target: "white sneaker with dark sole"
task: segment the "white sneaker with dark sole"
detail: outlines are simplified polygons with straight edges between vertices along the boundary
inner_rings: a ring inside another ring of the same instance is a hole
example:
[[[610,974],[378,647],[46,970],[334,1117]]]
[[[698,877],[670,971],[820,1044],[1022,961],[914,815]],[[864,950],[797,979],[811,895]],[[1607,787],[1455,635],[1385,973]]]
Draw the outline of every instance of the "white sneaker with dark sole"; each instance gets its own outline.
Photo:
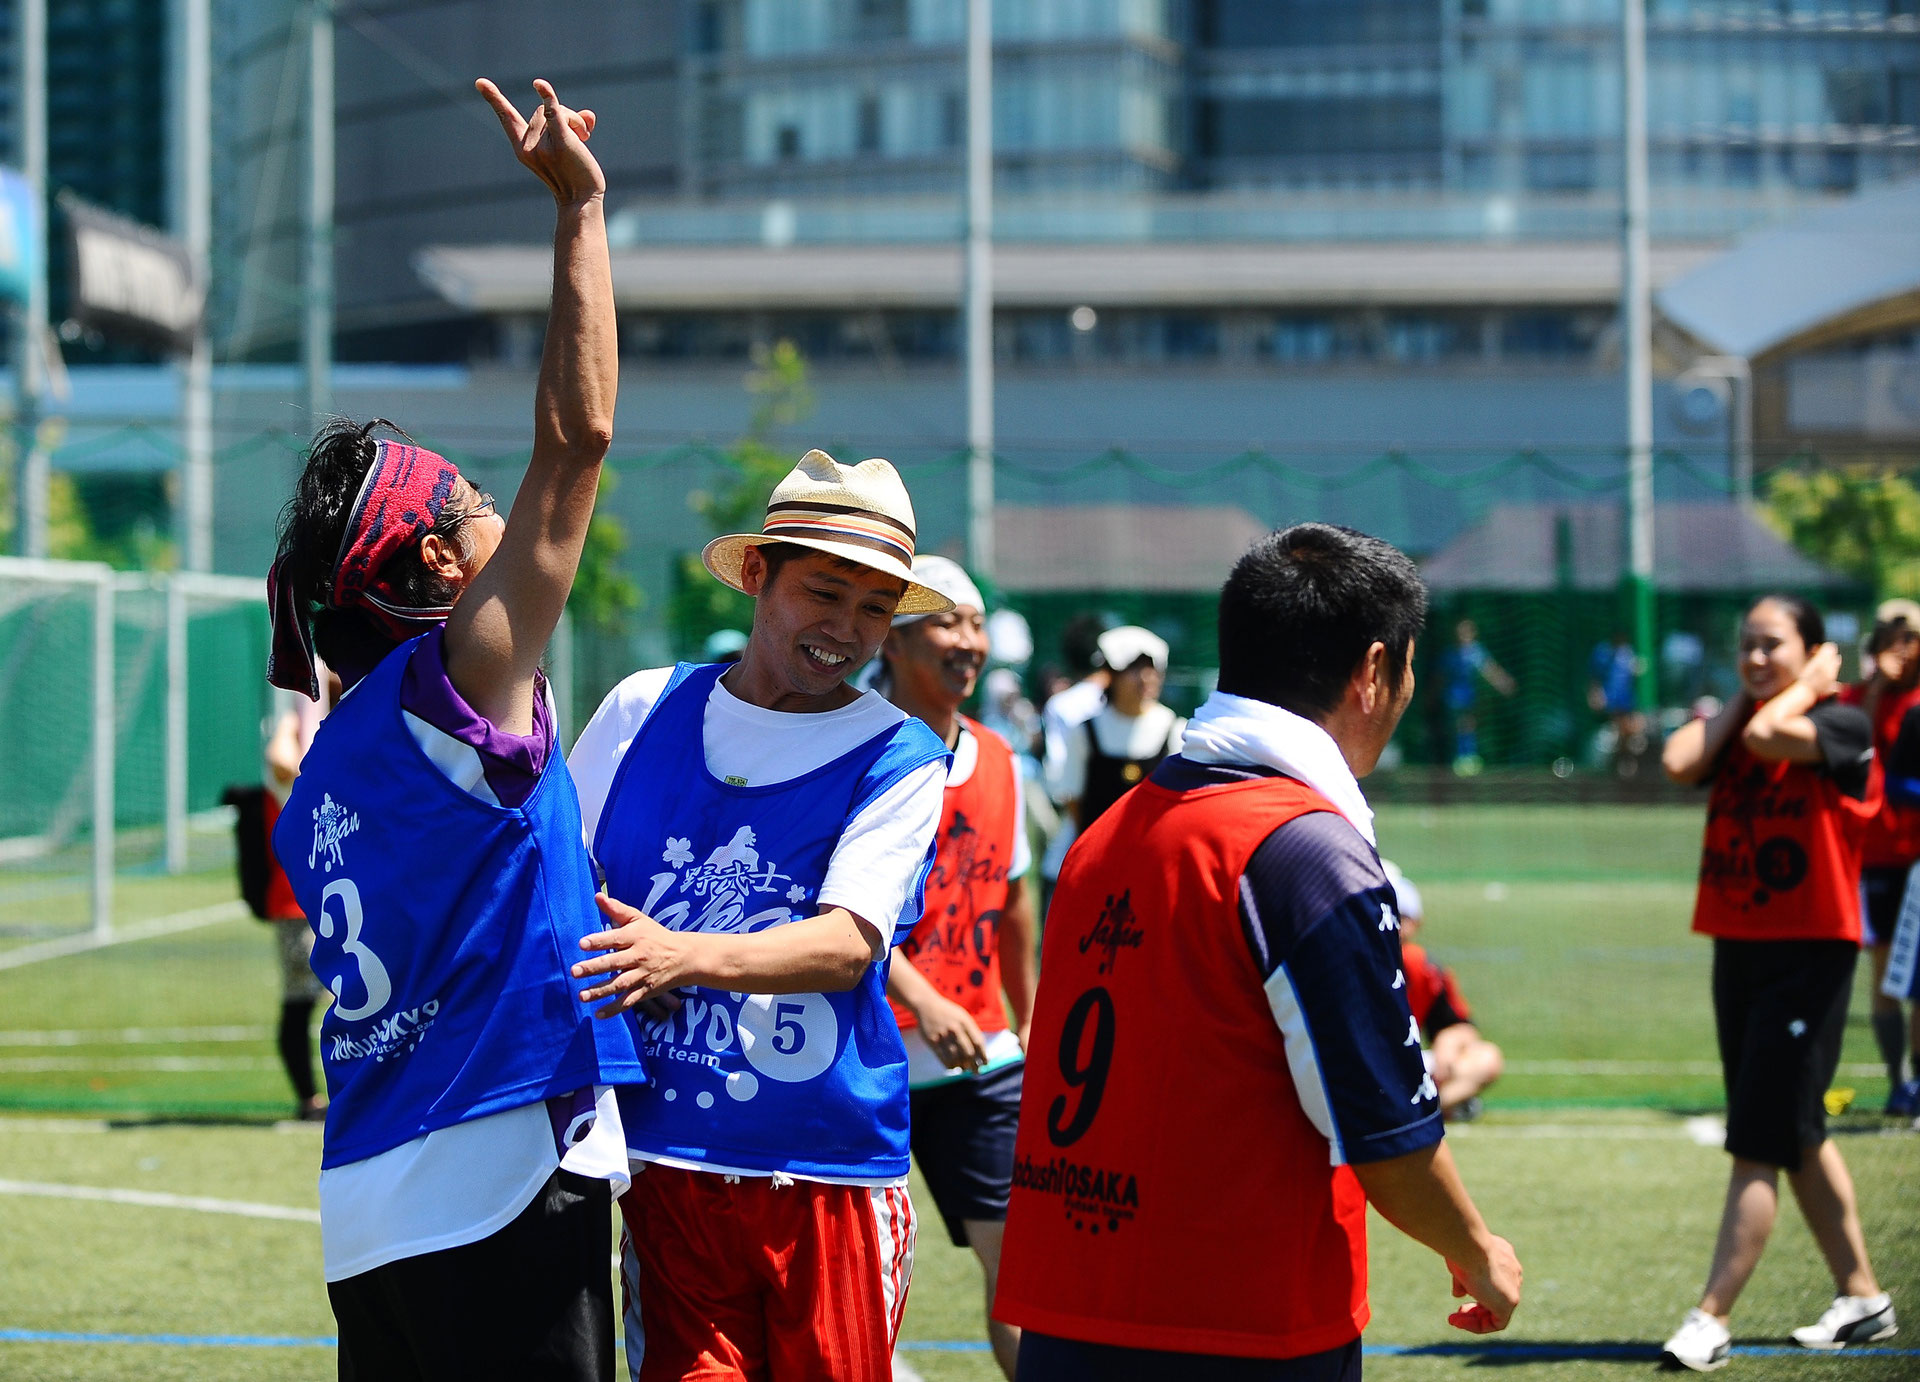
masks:
[[[1879,1341],[1895,1336],[1898,1328],[1890,1297],[1884,1293],[1867,1297],[1838,1296],[1816,1324],[1793,1330],[1792,1338],[1802,1346],[1819,1350],[1838,1350],[1850,1345]]]
[[[1688,1312],[1678,1330],[1662,1347],[1662,1359],[1668,1363],[1699,1372],[1709,1372],[1724,1367],[1730,1359],[1731,1339],[1729,1331],[1718,1319],[1695,1307]]]

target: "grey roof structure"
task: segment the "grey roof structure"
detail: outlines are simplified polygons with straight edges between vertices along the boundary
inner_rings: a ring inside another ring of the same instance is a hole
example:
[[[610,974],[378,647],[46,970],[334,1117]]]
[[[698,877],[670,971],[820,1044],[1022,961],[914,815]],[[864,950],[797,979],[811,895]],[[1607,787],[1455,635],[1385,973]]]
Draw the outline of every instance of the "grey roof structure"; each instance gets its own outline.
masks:
[[[1774,352],[1829,323],[1893,299],[1920,294],[1920,178],[1913,178],[1856,196],[1743,238],[1731,249],[1671,279],[1656,293],[1657,308],[1668,320],[1714,350],[1751,359]]]
[[[1422,564],[1422,574],[1433,592],[1546,592],[1562,589],[1601,592],[1617,589],[1625,573],[1626,549],[1623,507],[1617,503],[1499,504]],[[1801,554],[1750,511],[1731,502],[1661,503],[1655,506],[1654,585],[1664,593],[1751,593],[1771,588],[1837,590],[1856,583]]]
[[[1111,504],[1077,504],[1050,506],[996,506],[994,516],[999,585],[1019,593],[1102,591],[1217,592],[1237,559],[1269,527],[1244,509],[1230,506]]]

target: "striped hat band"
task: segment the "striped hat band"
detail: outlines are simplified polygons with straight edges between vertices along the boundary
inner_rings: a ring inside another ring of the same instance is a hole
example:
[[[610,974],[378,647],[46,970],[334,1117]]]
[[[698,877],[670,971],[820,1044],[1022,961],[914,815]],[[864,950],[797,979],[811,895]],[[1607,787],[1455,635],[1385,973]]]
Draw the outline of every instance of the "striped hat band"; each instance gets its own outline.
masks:
[[[813,503],[783,503],[770,506],[762,530],[764,536],[788,538],[810,538],[850,543],[892,556],[909,566],[913,560],[915,535],[913,529],[885,515],[854,507]]]

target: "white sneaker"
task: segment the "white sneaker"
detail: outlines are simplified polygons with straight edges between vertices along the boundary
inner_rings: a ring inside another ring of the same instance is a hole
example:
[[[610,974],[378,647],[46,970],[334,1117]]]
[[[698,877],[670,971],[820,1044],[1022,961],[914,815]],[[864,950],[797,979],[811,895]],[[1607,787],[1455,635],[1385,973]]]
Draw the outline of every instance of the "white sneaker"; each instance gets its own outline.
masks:
[[[1697,1307],[1688,1312],[1680,1327],[1662,1347],[1663,1360],[1700,1372],[1713,1371],[1725,1366],[1730,1356],[1731,1337],[1729,1331],[1717,1319]]]
[[[1897,1334],[1897,1324],[1890,1298],[1885,1292],[1871,1297],[1840,1296],[1836,1298],[1817,1323],[1793,1330],[1794,1340],[1809,1349],[1838,1350],[1848,1345],[1884,1340]]]

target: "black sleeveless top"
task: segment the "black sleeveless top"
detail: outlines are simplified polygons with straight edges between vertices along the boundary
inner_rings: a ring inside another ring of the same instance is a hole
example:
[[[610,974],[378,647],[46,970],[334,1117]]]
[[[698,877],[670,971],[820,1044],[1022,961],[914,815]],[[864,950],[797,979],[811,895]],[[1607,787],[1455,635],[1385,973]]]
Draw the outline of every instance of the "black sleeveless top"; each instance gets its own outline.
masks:
[[[1084,725],[1088,746],[1086,778],[1078,803],[1076,817],[1078,829],[1083,832],[1129,790],[1154,770],[1172,751],[1174,727],[1170,726],[1167,737],[1156,753],[1149,757],[1137,759],[1108,755],[1101,748],[1093,721],[1089,719]]]

